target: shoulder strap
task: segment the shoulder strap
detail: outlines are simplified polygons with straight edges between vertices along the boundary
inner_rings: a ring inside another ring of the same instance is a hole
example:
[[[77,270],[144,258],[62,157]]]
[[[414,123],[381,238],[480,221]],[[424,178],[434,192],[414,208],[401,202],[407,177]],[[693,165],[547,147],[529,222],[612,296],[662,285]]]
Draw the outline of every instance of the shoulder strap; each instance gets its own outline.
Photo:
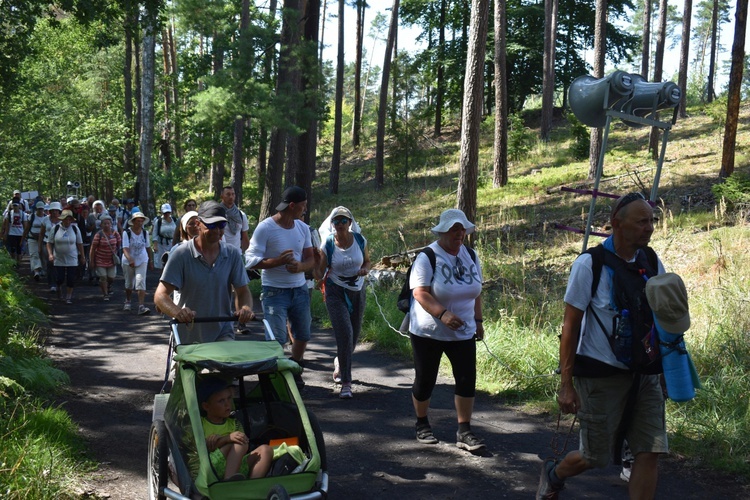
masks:
[[[334,233],[330,233],[326,240],[325,246],[327,257],[327,263],[329,267],[330,267],[334,250]]]
[[[434,278],[434,274],[436,266],[436,256],[434,251],[431,247],[427,246],[421,251],[426,254],[429,260],[433,274],[433,280]]]
[[[592,261],[592,270],[593,278],[592,276],[591,296],[594,296],[598,287],[604,262],[604,252],[607,250],[600,244],[595,247],[587,249],[584,253],[591,255]]]
[[[470,247],[467,246],[468,253],[469,253],[471,258],[474,263],[475,265],[477,261],[477,256],[475,251]]]
[[[161,233],[161,229],[163,217],[162,215],[161,217],[157,218],[156,227],[156,235],[161,238],[162,237]]]
[[[351,233],[353,234],[354,238],[358,244],[363,255],[364,255],[365,242],[364,237],[360,234],[355,232]]]

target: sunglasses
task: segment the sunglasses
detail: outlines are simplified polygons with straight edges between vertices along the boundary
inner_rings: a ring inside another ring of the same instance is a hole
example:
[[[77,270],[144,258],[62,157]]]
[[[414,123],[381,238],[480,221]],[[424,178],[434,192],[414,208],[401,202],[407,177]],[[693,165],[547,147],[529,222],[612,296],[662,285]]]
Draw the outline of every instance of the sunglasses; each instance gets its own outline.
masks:
[[[456,264],[454,268],[453,269],[453,275],[455,280],[458,281],[462,281],[465,274],[465,269],[463,264],[460,258],[456,257]]]
[[[215,229],[223,229],[226,227],[227,223],[226,221],[219,221],[221,222],[209,223],[204,223],[205,227],[210,230]]]
[[[333,220],[331,222],[335,225],[345,224],[349,223],[349,219],[345,217],[341,217],[342,218],[331,219]]]

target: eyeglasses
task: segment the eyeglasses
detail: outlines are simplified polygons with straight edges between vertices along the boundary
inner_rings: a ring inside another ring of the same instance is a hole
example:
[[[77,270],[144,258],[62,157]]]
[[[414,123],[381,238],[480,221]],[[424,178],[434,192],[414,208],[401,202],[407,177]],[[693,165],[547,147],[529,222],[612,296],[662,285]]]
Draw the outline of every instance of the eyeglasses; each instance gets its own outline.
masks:
[[[333,218],[331,222],[335,225],[338,225],[345,224],[349,223],[349,219],[345,217],[341,217],[341,218],[334,219]]]
[[[612,219],[614,219],[619,211],[626,206],[633,202],[641,200],[647,200],[642,193],[638,192],[634,192],[628,194],[624,196],[616,206],[612,214]]]
[[[463,278],[465,274],[465,269],[462,262],[460,258],[456,257],[456,264],[453,269],[453,275],[455,280],[458,281],[463,281]]]
[[[226,227],[227,223],[226,221],[219,221],[221,222],[209,223],[204,223],[205,227],[210,230],[215,229],[223,229]]]

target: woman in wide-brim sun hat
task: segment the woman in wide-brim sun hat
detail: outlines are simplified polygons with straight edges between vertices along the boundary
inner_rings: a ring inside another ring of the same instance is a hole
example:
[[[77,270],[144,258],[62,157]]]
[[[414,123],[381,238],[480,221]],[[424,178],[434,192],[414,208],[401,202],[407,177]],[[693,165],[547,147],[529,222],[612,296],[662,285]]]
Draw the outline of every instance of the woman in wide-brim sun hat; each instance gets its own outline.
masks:
[[[124,231],[122,237],[123,256],[122,263],[123,272],[125,279],[125,289],[126,297],[123,311],[131,311],[131,299],[133,290],[137,291],[139,305],[137,314],[142,315],[150,313],[150,309],[145,306],[146,277],[147,269],[154,269],[153,255],[149,241],[149,232],[142,227],[149,220],[141,211],[133,212],[129,220],[129,228]]]
[[[441,357],[445,352],[451,364],[455,383],[455,403],[458,427],[456,443],[459,448],[472,452],[483,448],[485,444],[472,433],[470,424],[474,405],[476,374],[476,341],[484,338],[481,297],[482,275],[480,262],[475,252],[464,245],[465,235],[475,232],[475,226],[458,208],[442,211],[439,222],[431,231],[439,238],[417,256],[412,266],[409,285],[414,297],[409,313],[409,329],[415,368],[415,377],[412,389],[412,400],[416,416],[416,438],[422,444],[434,444],[438,442],[432,431],[428,418],[431,394],[435,386]],[[434,269],[429,253],[434,254]]]

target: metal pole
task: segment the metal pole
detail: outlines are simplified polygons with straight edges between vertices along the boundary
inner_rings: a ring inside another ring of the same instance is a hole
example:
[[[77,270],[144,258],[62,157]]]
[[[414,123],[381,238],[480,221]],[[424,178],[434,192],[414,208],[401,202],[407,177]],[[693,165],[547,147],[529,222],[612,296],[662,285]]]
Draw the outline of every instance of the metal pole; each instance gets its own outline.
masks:
[[[662,141],[660,155],[658,159],[656,172],[655,175],[650,196],[650,201],[655,202],[656,200],[661,171],[665,155],[668,139],[670,128],[664,128],[663,139]]]
[[[592,191],[592,198],[586,224],[584,235],[582,251],[583,252],[587,249],[588,241],[593,221],[593,216],[596,204],[596,200],[598,195],[598,189],[603,170],[604,157],[606,152],[609,131],[612,118],[608,111],[606,118],[606,120],[601,149],[598,160],[594,184]]]

